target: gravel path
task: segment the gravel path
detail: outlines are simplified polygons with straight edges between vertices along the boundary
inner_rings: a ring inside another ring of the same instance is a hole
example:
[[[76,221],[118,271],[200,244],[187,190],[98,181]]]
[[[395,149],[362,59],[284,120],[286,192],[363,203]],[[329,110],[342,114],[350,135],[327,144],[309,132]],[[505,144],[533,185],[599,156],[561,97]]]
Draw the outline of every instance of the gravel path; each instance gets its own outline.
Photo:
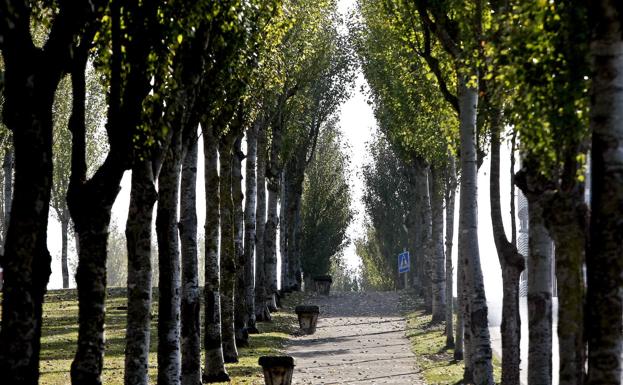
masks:
[[[411,352],[409,342],[405,336],[406,321],[400,314],[398,302],[399,294],[394,292],[379,292],[375,293],[341,293],[333,294],[329,297],[317,296],[307,297],[305,304],[318,305],[320,309],[317,331],[314,335],[292,338],[287,347],[287,352],[297,360],[292,384],[326,384],[401,384],[424,384],[417,370],[415,355]]]

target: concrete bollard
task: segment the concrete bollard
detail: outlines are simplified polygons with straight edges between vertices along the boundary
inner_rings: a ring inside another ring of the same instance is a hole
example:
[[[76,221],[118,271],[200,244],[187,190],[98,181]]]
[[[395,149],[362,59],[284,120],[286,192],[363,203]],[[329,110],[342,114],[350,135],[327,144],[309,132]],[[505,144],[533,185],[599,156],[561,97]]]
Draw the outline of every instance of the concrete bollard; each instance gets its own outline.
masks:
[[[324,295],[329,295],[330,293],[330,288],[332,281],[332,277],[329,275],[325,275],[323,276],[318,276],[314,277],[314,280],[316,291],[317,292]]]
[[[258,361],[259,365],[262,366],[266,385],[291,385],[294,366],[294,359],[290,356],[261,356]]]
[[[295,311],[298,317],[300,328],[303,331],[307,334],[314,334],[316,330],[316,326],[319,313],[319,307],[314,305],[300,305],[295,308]]]

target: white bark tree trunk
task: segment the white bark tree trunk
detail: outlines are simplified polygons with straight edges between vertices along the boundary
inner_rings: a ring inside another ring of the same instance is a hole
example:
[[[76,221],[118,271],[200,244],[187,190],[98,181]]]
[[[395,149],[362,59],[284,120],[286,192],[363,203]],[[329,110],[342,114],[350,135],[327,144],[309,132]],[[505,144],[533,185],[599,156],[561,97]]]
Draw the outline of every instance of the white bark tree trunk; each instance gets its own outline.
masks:
[[[445,311],[446,304],[445,281],[445,273],[443,233],[444,228],[443,224],[444,220],[443,213],[443,198],[444,194],[443,187],[443,175],[436,167],[432,167],[429,176],[429,181],[431,188],[431,194],[430,198],[431,206],[431,246],[432,278],[432,286],[433,296],[432,301],[433,309],[432,322],[443,322],[446,316]]]
[[[124,384],[129,385],[149,385],[149,377],[148,373],[151,330],[152,278],[152,236],[153,210],[157,195],[151,162],[147,160],[136,164],[133,168],[132,173],[130,204],[125,232],[127,241],[128,261],[127,287],[128,291],[128,305],[125,356],[125,375]]]
[[[221,139],[219,150],[220,176],[220,197],[221,203],[220,207],[221,221],[220,246],[221,260],[221,305],[222,317],[221,322],[223,353],[226,364],[238,362],[238,353],[235,338],[234,311],[236,271],[234,202],[232,193],[233,177],[233,154],[234,134],[231,132]]]
[[[445,228],[445,257],[446,295],[446,347],[451,348],[455,348],[454,329],[453,325],[454,321],[453,278],[452,248],[453,246],[454,214],[456,185],[456,168],[454,156],[450,154],[448,157],[446,172],[445,205],[445,213],[446,217]]]
[[[480,385],[493,385],[492,354],[487,316],[488,311],[480,262],[477,215],[477,158],[476,125],[478,97],[478,88],[468,85],[469,78],[465,75],[460,75],[459,84],[460,136],[461,161],[460,222],[459,247],[464,254],[466,283],[469,290],[469,315],[471,338],[471,352],[474,383]]]
[[[181,355],[180,342],[181,270],[179,244],[178,213],[181,167],[182,137],[181,132],[175,133],[163,164],[158,183],[158,201],[156,223],[156,228],[158,243],[158,264],[159,268],[158,303],[158,384],[166,384],[175,385],[180,384],[181,370]]]
[[[270,321],[271,317],[267,301],[267,285],[268,285],[266,273],[267,269],[265,265],[265,231],[267,219],[266,208],[266,168],[266,129],[261,129],[258,133],[257,175],[257,196],[256,219],[256,234],[255,238],[256,250],[256,291],[255,295],[256,303],[256,317],[257,321]]]
[[[259,332],[256,326],[256,313],[255,304],[256,284],[255,269],[256,265],[254,257],[255,251],[256,223],[257,187],[256,174],[257,146],[257,137],[260,122],[248,127],[246,136],[247,142],[246,174],[244,222],[244,250],[246,263],[244,267],[245,277],[245,288],[246,306],[248,325],[248,332],[254,334]]]
[[[219,191],[220,179],[218,173],[218,140],[208,122],[202,124],[203,128],[205,180],[206,202],[205,244],[205,259],[204,318],[204,342],[205,358],[204,373],[202,377],[203,381],[207,383],[229,381],[229,377],[225,369],[222,345],[221,320],[220,271],[218,248],[218,243],[220,220],[220,202]]]
[[[188,139],[187,149],[183,164],[181,182],[180,222],[179,229],[181,244],[182,266],[181,330],[181,348],[182,360],[181,377],[182,385],[201,385],[201,349],[200,326],[200,303],[197,225],[196,192],[197,161],[198,151],[198,138],[195,131]]]
[[[529,330],[528,367],[528,384],[551,384],[552,380],[552,249],[552,243],[544,224],[541,203],[538,199],[531,199],[528,206],[529,216],[529,253],[527,261],[528,283],[528,308]]]

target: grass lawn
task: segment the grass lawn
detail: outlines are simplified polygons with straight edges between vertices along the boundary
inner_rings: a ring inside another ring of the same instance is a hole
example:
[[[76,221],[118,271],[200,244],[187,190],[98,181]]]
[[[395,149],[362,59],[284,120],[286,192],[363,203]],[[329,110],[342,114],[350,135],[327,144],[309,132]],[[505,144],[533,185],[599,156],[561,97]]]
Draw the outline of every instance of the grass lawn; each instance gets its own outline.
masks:
[[[413,297],[412,292],[402,295],[403,306],[406,310],[407,326],[407,335],[412,344],[412,350],[416,354],[418,366],[428,385],[445,385],[456,384],[462,380],[464,368],[463,361],[455,361],[453,357],[454,349],[445,349],[446,338],[444,332],[444,324],[430,325],[433,316],[425,313],[421,303],[416,303],[407,297]],[[501,364],[494,356],[494,381],[499,384],[501,380]]]
[[[70,366],[75,353],[78,329],[78,303],[75,289],[48,292],[44,306],[44,318],[43,325],[40,369],[41,373],[40,384],[47,385],[65,385],[70,383]],[[257,362],[259,356],[279,354],[290,334],[298,329],[296,317],[292,312],[286,311],[273,314],[273,323],[260,323],[258,327],[262,333],[250,336],[250,347],[239,349],[240,359],[239,363],[226,365],[232,380],[231,384],[239,385],[264,384],[263,376]],[[107,303],[106,326],[106,352],[102,376],[104,384],[123,385],[126,312],[127,300],[123,289],[109,289]],[[157,317],[153,317],[151,338],[150,373],[152,383],[156,383]],[[152,313],[157,315],[157,301],[155,299]]]

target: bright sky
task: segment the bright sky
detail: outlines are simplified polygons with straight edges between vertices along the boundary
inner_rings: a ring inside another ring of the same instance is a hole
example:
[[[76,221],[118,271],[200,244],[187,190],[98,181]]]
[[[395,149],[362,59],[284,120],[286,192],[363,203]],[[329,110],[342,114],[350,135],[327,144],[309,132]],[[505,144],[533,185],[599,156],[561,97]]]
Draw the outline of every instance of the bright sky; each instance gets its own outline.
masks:
[[[363,235],[364,207],[362,203],[364,185],[361,176],[361,168],[369,160],[366,149],[366,143],[372,139],[372,134],[376,127],[376,123],[371,106],[367,104],[366,97],[361,91],[362,86],[368,87],[361,72],[357,78],[357,83],[353,95],[342,107],[340,115],[340,128],[352,154],[351,173],[351,179],[352,207],[357,215],[348,230],[348,236],[353,240],[357,237]],[[360,260],[355,251],[354,243],[352,241],[344,252],[347,265],[352,268],[359,266]]]

